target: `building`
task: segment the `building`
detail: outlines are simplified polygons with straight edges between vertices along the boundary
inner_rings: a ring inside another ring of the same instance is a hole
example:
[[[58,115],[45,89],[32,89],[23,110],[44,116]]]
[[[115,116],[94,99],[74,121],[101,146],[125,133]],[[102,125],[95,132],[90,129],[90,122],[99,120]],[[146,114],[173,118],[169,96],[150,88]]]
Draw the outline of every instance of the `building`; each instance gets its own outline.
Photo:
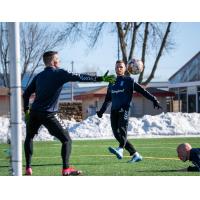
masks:
[[[0,87],[0,116],[4,115],[8,115],[9,113],[10,108],[10,104],[9,97],[10,97],[9,94],[9,89],[4,87]]]
[[[200,52],[199,52],[193,57],[185,64],[174,74],[169,78],[169,91],[173,92],[175,93],[175,97],[173,103],[173,109],[171,109],[175,112],[186,112],[190,113],[192,112],[196,112],[200,113]]]
[[[94,82],[69,82],[65,84],[64,84],[59,98],[59,102],[63,102],[70,101],[74,99],[74,96],[76,96],[83,93],[91,91],[97,89],[101,88],[103,86],[109,85],[106,83]]]
[[[94,115],[101,106],[104,101],[105,96],[107,91],[107,87],[108,83],[101,82],[91,83],[93,82],[87,83],[83,83],[79,82],[69,83],[71,82],[65,84],[61,93],[59,101],[61,104],[69,102],[73,99],[74,101],[81,101],[82,105],[82,111],[83,119],[89,116]],[[172,111],[171,107],[171,103],[173,96],[174,98],[174,93],[168,91],[168,82],[153,82],[148,84],[147,90],[151,93],[156,96],[161,103],[163,110],[157,110],[153,109],[152,103],[146,99],[142,96],[136,93],[133,94],[134,100],[132,104],[130,112],[131,116],[140,117],[146,114],[155,115],[164,112]],[[6,91],[1,92],[0,109],[0,115],[8,114],[9,110],[9,96],[6,97]],[[24,89],[28,79],[26,76],[22,82],[22,88]],[[30,99],[30,105],[34,99],[34,93]],[[110,113],[110,108],[108,108],[106,113]],[[73,83],[73,88],[72,86]],[[73,98],[72,97],[73,94]]]
[[[163,108],[163,110],[158,110],[153,108],[153,103],[141,95],[135,92],[133,94],[133,99],[130,112],[130,116],[135,117],[140,117],[146,114],[153,115],[159,114],[162,112],[167,112],[169,108],[168,104],[169,104],[172,97],[174,97],[174,93],[172,92],[151,87],[145,89],[156,96],[159,101],[160,101],[161,105]],[[74,99],[77,100],[82,101],[82,105],[83,119],[87,118],[89,116],[96,114],[96,111],[100,109],[104,101],[107,90],[107,87],[101,87],[101,88],[75,96]],[[110,107],[109,107],[106,112],[106,113],[110,113]]]

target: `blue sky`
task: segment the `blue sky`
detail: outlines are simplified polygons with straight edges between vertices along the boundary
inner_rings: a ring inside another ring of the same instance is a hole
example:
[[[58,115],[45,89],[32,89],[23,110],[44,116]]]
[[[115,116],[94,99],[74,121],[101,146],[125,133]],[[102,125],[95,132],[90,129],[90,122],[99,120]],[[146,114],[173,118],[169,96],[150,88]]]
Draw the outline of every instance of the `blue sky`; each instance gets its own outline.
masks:
[[[115,34],[107,34],[109,33],[103,35],[95,48],[91,50],[86,44],[86,42],[82,41],[78,42],[73,45],[69,45],[60,52],[61,62],[62,60],[62,66],[66,69],[71,70],[71,61],[74,60],[74,71],[78,73],[88,71],[96,71],[100,75],[104,73],[108,68],[112,72],[114,72],[114,64],[117,58],[117,38]],[[168,53],[164,55],[161,59],[159,63],[157,72],[156,72],[154,81],[167,81],[170,76],[171,76],[182,66],[200,50],[200,38],[199,40],[200,32],[200,23],[198,22],[195,23],[189,22],[186,23],[183,22],[179,23],[175,23],[173,29],[173,39],[176,43],[175,48]],[[147,67],[147,71],[150,70],[150,62],[146,63]]]

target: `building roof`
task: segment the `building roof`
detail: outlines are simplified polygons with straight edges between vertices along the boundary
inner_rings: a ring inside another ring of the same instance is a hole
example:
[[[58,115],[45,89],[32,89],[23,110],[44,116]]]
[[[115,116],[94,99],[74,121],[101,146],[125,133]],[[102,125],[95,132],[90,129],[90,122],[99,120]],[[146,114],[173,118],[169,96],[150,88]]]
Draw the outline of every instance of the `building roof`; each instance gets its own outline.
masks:
[[[187,67],[189,63],[193,61],[193,60],[199,56],[200,56],[200,51],[195,55],[186,63],[176,72],[168,79],[171,80],[173,78],[181,71],[186,67]]]
[[[89,92],[83,93],[79,95],[74,96],[74,99],[77,100],[81,100],[97,97],[102,97],[106,95],[107,91],[107,87],[102,87],[99,89],[97,89]],[[158,97],[158,96],[163,97],[175,96],[176,95],[172,92],[171,92],[164,90],[159,89],[152,87],[148,87],[150,88],[146,88],[147,91],[154,95]],[[142,96],[141,94],[135,92],[134,91],[133,96]]]
[[[157,97],[170,97],[175,96],[175,93],[173,92],[171,92],[164,90],[153,87],[149,87],[145,89],[147,90],[147,91]],[[134,96],[142,96],[142,95],[136,92],[134,92]]]
[[[163,82],[159,81],[161,82],[152,82],[148,83],[147,87],[151,87],[160,88],[167,88],[168,90],[169,82],[167,81],[161,81]]]

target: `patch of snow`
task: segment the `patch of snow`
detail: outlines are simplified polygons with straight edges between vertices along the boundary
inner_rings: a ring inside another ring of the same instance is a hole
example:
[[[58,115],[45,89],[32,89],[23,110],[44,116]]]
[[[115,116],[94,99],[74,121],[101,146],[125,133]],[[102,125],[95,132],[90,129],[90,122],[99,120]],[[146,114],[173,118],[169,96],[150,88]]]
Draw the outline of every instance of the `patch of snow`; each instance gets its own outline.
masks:
[[[128,136],[132,137],[165,136],[189,136],[200,135],[200,113],[182,113],[163,113],[154,116],[146,115],[141,118],[130,117],[129,120],[128,132]],[[65,124],[68,128],[68,130],[72,139],[76,139],[85,138],[92,139],[113,138],[113,135],[110,123],[110,114],[104,114],[102,118],[98,118],[97,115],[91,116],[81,122],[77,122],[73,120],[69,121],[67,120],[63,120]],[[5,117],[0,117],[0,142],[5,143],[10,136],[10,127],[9,119]],[[38,132],[38,135],[33,139],[36,141],[48,141],[55,140],[55,138],[49,134],[45,127],[41,126]],[[23,121],[22,130],[22,135],[23,141],[25,138],[25,124]]]

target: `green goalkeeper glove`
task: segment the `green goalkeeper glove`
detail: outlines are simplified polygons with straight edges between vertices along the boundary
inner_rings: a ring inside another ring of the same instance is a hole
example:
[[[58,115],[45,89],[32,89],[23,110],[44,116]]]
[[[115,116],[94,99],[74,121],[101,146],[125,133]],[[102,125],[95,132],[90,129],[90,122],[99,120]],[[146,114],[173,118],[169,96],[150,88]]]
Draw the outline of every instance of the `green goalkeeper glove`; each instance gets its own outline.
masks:
[[[30,116],[30,110],[27,110],[25,113],[25,123],[27,124],[29,122]]]
[[[104,75],[102,78],[102,81],[112,83],[114,83],[116,79],[115,75],[108,75],[109,71],[109,69]]]

